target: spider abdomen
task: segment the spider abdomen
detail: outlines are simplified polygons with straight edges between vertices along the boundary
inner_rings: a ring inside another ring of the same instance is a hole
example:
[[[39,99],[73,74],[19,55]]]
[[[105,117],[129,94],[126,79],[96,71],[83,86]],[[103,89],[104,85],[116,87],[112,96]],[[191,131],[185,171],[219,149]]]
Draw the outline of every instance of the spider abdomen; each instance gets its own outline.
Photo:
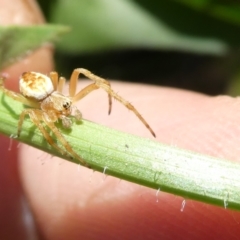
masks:
[[[51,79],[47,76],[43,74],[34,72],[26,72],[21,75],[19,83],[20,91],[23,95],[23,96],[34,99],[38,101],[40,101],[44,99],[48,96],[54,91],[54,87]]]

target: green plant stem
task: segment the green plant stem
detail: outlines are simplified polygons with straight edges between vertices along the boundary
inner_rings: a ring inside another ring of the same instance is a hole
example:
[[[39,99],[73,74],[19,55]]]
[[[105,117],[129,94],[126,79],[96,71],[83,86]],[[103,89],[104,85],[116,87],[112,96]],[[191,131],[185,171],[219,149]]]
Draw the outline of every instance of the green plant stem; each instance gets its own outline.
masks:
[[[114,176],[133,182],[166,192],[172,193],[183,197],[234,209],[240,209],[240,164],[203,155],[161,144],[157,142],[113,130],[85,120],[78,124],[74,123],[71,130],[67,131],[61,128],[61,123],[57,125],[76,153],[80,155],[93,169]],[[0,132],[8,136],[16,133],[19,116],[24,107],[20,103],[15,101],[4,95],[0,91]],[[57,156],[65,158],[53,148],[48,145],[39,131],[27,117],[24,122],[21,134],[18,140]],[[75,159],[66,159],[78,163]]]

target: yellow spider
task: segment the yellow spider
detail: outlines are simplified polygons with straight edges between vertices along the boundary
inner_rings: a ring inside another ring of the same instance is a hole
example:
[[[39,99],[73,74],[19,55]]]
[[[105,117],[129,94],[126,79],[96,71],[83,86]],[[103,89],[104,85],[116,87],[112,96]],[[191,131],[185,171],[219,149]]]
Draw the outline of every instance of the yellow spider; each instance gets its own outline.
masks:
[[[71,156],[79,160],[81,164],[89,167],[87,163],[75,152],[55,125],[58,119],[62,119],[62,123],[65,128],[71,128],[72,122],[69,116],[73,116],[79,122],[82,118],[82,113],[72,104],[83,98],[94,90],[101,88],[108,93],[109,103],[109,113],[110,115],[112,104],[112,97],[119,101],[127,108],[135,113],[135,114],[149,130],[155,138],[155,134],[149,125],[131,103],[130,103],[113,91],[108,81],[95,75],[86,69],[78,68],[73,71],[70,79],[69,88],[69,96],[63,95],[62,91],[66,80],[62,77],[58,78],[58,72],[51,72],[49,77],[43,74],[35,72],[24,72],[20,78],[19,85],[21,94],[6,89],[3,84],[3,80],[0,81],[0,88],[5,94],[31,108],[24,109],[21,114],[19,119],[17,136],[19,138],[25,115],[29,115],[30,119],[38,128],[49,144],[56,149],[63,155]],[[95,82],[76,93],[78,78],[80,74],[82,74]],[[43,122],[53,132],[65,148],[65,150],[58,146],[48,132],[42,123]]]

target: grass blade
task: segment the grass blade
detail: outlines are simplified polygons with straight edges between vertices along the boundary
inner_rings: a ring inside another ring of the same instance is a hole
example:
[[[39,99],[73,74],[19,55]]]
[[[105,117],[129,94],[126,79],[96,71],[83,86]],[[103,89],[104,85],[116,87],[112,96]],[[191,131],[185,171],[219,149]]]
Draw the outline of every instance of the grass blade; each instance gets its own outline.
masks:
[[[71,130],[66,130],[62,129],[60,123],[58,126],[67,140],[73,148],[93,169],[102,172],[105,168],[105,173],[125,180],[184,197],[228,208],[240,210],[240,164],[203,155],[161,144],[157,142],[124,133],[98,125],[89,121],[83,120],[81,124],[74,124]],[[19,115],[24,107],[20,103],[15,101],[4,95],[0,91],[0,133],[10,136],[16,132]],[[40,132],[35,128],[28,118],[25,119],[21,135],[18,140],[45,151],[63,158],[57,151],[47,144]],[[66,159],[76,163],[80,163],[76,160]]]

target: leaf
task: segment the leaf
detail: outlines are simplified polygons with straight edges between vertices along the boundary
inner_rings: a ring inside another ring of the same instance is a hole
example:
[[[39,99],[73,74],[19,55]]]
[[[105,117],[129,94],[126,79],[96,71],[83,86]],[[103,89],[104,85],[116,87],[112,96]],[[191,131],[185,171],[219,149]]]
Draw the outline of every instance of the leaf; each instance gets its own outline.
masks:
[[[194,0],[190,1],[186,0],[175,0],[177,1],[187,5],[188,6],[198,10],[201,11],[205,12],[206,14],[214,16],[220,19],[240,25],[240,4],[238,1],[230,0],[226,1],[202,0]]]
[[[202,15],[196,14],[191,9],[173,1],[167,0],[158,1],[132,0],[116,0],[112,1],[106,0],[67,0],[58,0],[52,10],[50,20],[55,23],[68,25],[72,27],[73,31],[64,37],[62,41],[58,44],[59,50],[75,54],[83,52],[89,52],[121,48],[145,48],[188,51],[201,53],[220,54],[224,54],[229,48],[229,44],[226,40],[230,36],[232,40],[233,34],[228,35],[227,33],[233,30],[239,30],[239,28],[233,26]],[[189,30],[189,25],[192,31],[186,31],[185,25]],[[203,29],[205,32],[205,34],[200,34]],[[240,39],[238,35],[236,41]]]
[[[39,25],[35,26],[9,26],[5,27],[1,26],[0,29],[0,70],[11,64],[19,60],[23,57],[30,53],[34,50],[47,43],[55,41],[60,37],[60,35],[65,33],[69,31],[69,27],[54,25]]]
[[[188,1],[189,4],[183,4],[181,0],[171,0],[155,1],[135,0],[140,6],[150,13],[156,18],[164,22],[169,28],[174,29],[180,34],[184,35],[189,38],[189,40],[199,39],[203,39],[208,40],[212,39],[213,43],[220,42],[228,47],[239,47],[240,43],[240,26],[225,20],[226,19],[218,18],[214,14],[209,14],[211,11],[211,6],[214,4],[209,4],[209,6],[204,8],[190,8],[191,2],[193,1]],[[206,2],[209,0],[195,0],[195,2]]]
[[[57,126],[76,153],[80,156],[95,170],[135,183],[187,198],[217,205],[222,207],[240,210],[240,164],[207,156],[159,143],[104,127],[88,121],[83,120],[81,124],[73,124],[71,131],[64,131],[59,123]],[[23,105],[5,95],[0,90],[0,133],[11,136],[16,133],[20,113],[24,109]],[[37,128],[33,127],[33,123],[26,116],[20,136],[17,140],[28,144],[60,157],[79,164],[78,160],[74,159],[67,159],[58,152],[47,143]],[[57,143],[57,139],[53,136],[54,139]]]

